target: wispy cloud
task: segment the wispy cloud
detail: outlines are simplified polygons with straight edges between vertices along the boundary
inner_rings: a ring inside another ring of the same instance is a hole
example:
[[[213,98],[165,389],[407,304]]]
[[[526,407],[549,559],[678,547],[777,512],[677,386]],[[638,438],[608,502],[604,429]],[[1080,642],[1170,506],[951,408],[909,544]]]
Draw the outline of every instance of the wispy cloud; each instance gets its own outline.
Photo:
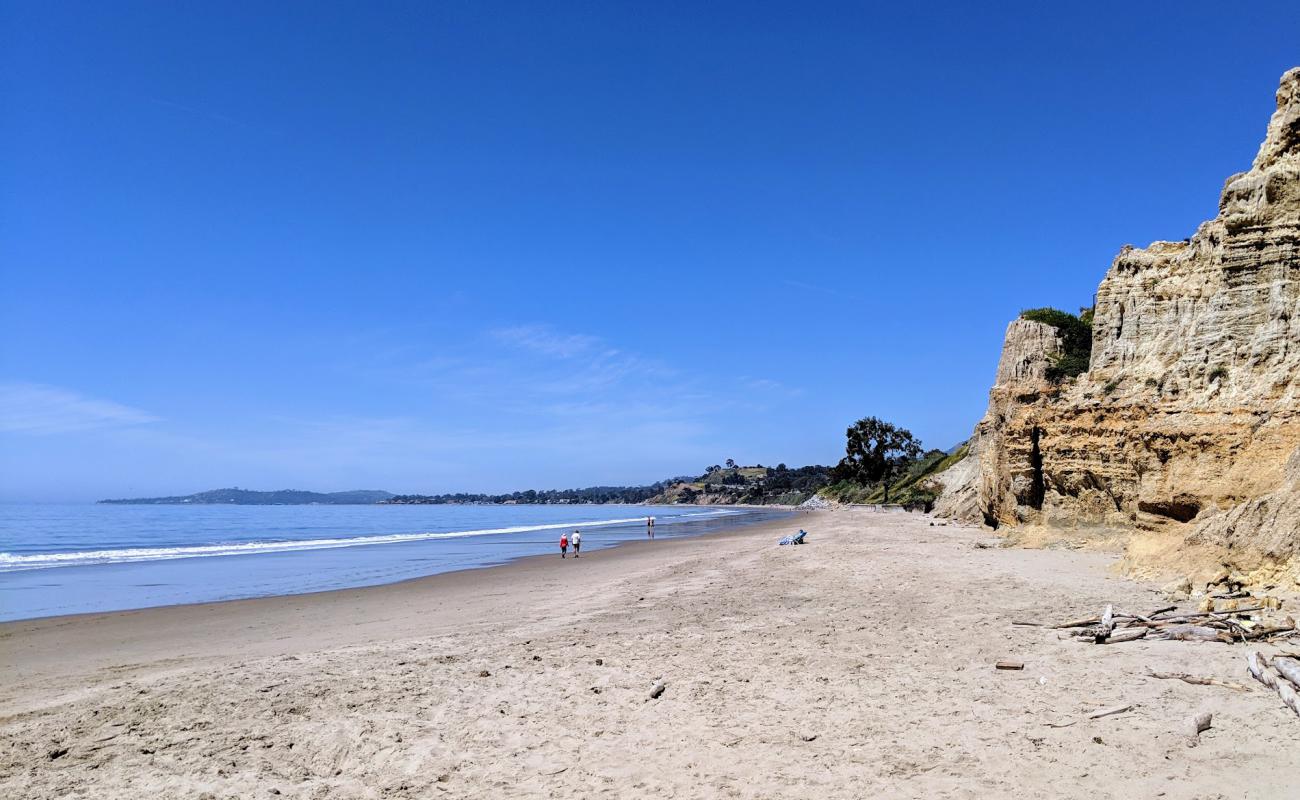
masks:
[[[741,385],[755,392],[776,394],[797,397],[803,395],[802,388],[792,387],[773,379],[757,377],[743,376],[738,379]]]
[[[601,340],[593,336],[563,333],[545,325],[523,325],[490,330],[490,335],[497,342],[551,357],[570,358],[592,353],[600,346]]]
[[[46,385],[16,382],[0,383],[0,432],[44,435],[100,429],[118,428],[156,422],[158,418],[140,410],[110,401],[85,396],[69,390]]]

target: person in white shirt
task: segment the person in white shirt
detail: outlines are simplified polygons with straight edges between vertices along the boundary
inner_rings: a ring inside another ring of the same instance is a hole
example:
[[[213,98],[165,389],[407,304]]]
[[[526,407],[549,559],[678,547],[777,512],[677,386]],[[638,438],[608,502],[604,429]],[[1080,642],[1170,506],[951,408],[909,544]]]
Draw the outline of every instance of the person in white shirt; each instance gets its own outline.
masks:
[[[579,557],[579,554],[581,542],[581,535],[579,530],[575,530],[570,538],[570,542],[574,550],[575,558]]]

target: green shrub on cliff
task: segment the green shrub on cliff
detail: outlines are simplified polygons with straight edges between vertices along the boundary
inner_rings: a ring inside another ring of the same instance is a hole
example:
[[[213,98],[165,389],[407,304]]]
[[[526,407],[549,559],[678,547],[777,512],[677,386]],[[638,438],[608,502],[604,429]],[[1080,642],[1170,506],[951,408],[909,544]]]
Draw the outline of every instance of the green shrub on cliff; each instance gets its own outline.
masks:
[[[1078,316],[1054,308],[1047,307],[1022,311],[1021,318],[1046,324],[1057,329],[1062,341],[1062,352],[1047,369],[1046,378],[1058,384],[1067,378],[1074,378],[1088,370],[1091,357],[1093,308],[1083,308]]]

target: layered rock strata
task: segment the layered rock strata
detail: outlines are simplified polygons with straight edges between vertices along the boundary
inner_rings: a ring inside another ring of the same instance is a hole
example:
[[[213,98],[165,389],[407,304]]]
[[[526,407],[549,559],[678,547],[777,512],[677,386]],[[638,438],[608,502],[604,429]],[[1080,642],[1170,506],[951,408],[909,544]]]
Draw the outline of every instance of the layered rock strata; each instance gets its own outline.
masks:
[[[1217,215],[1182,242],[1157,242],[1144,249],[1123,248],[1097,291],[1090,368],[1076,380],[1054,386],[1045,371],[1061,352],[1052,326],[1018,319],[1009,326],[988,409],[972,440],[970,461],[936,478],[945,490],[937,508],[944,514],[976,519],[994,526],[1027,524],[1072,528],[1196,529],[1201,538],[1290,559],[1300,541],[1300,515],[1294,514],[1296,483],[1286,472],[1287,459],[1300,448],[1300,67],[1282,76],[1276,108],[1251,169],[1226,180]]]

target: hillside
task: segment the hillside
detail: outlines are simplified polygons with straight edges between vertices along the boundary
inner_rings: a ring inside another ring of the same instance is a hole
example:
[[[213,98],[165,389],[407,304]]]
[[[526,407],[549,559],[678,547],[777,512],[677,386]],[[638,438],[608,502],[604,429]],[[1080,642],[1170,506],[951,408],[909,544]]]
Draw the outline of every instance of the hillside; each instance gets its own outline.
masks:
[[[704,475],[689,479],[679,479],[666,486],[662,492],[646,501],[651,503],[672,504],[682,503],[706,505],[755,504],[779,504],[796,505],[808,499],[830,483],[830,468],[818,465],[790,469],[781,464],[771,468],[760,465],[711,468]]]
[[[922,509],[928,511],[932,509],[943,487],[935,484],[931,478],[962,461],[968,455],[968,445],[962,444],[951,452],[940,450],[930,450],[910,464],[904,473],[891,483],[863,486],[850,482],[838,482],[827,487],[818,493],[827,499],[842,503],[857,504],[893,504]]]
[[[557,490],[527,490],[500,494],[456,493],[433,495],[396,495],[382,502],[386,504],[685,504],[712,505],[749,504],[798,504],[829,482],[829,467],[813,466],[790,469],[783,465],[773,468],[758,466],[711,467],[700,477],[680,476],[642,486],[603,486]]]

